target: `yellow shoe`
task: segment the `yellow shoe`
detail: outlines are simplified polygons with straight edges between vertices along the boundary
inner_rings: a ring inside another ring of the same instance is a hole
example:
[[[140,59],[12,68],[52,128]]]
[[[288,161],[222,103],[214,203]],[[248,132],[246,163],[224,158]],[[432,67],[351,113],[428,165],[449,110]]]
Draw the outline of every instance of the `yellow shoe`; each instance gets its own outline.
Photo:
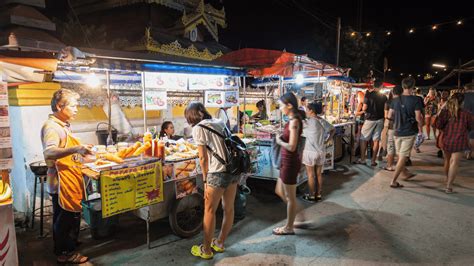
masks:
[[[205,254],[203,251],[203,245],[194,245],[193,247],[192,245],[191,254],[194,256],[199,257],[207,260],[212,259],[214,254],[212,252],[209,254]]]
[[[213,238],[211,242],[211,248],[215,251],[213,252],[221,253],[225,251],[225,248],[222,248],[217,245],[217,239]]]

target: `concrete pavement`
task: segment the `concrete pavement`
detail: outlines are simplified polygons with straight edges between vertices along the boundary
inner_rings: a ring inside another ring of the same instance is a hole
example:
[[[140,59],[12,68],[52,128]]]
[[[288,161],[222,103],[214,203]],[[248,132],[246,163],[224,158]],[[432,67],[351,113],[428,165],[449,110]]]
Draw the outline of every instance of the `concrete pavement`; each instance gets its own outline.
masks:
[[[422,154],[413,153],[413,171],[419,174],[411,181],[401,181],[406,188],[394,189],[389,187],[392,172],[366,166],[342,163],[333,171],[324,176],[323,201],[315,204],[305,203],[304,216],[310,221],[307,229],[297,229],[295,236],[274,236],[271,232],[274,227],[284,224],[286,206],[273,193],[274,183],[267,181],[250,182],[253,188],[252,195],[248,197],[246,218],[236,224],[228,240],[226,253],[216,255],[212,261],[204,261],[193,257],[190,253],[191,246],[201,242],[202,234],[190,239],[181,239],[173,235],[166,220],[152,223],[152,249],[147,249],[145,240],[145,223],[130,215],[121,216],[120,231],[114,238],[100,241],[91,239],[88,228],[81,232],[82,244],[81,251],[92,258],[90,265],[210,265],[368,265],[419,264],[430,265],[437,264],[474,265],[474,237],[473,228],[474,206],[474,161],[463,160],[454,189],[457,194],[444,194],[444,177],[442,173],[442,159],[437,158],[433,142],[428,142],[421,147]],[[51,239],[41,240],[32,237],[32,232],[19,233],[20,262],[24,265],[47,265],[54,264]]]

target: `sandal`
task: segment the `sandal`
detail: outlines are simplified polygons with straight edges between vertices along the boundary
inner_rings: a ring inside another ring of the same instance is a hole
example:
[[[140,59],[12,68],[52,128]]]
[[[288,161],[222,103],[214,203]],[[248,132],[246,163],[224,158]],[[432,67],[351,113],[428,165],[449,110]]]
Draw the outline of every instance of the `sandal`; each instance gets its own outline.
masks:
[[[352,163],[355,164],[365,164],[367,163],[363,162],[359,159],[357,159],[357,160]]]
[[[200,257],[200,258],[208,260],[213,258],[213,252],[212,252],[209,254],[205,254],[203,250],[203,246],[202,244],[200,245],[193,245],[191,250],[191,254],[196,257]]]
[[[446,194],[450,194],[454,193],[453,189],[451,188],[446,188],[445,191]]]
[[[213,238],[211,242],[211,247],[213,250],[213,251],[217,253],[221,253],[225,251],[225,248],[224,247],[220,247],[217,243],[217,239],[215,238]]]
[[[273,228],[272,233],[275,235],[295,235],[295,232],[293,231],[286,231],[285,227],[278,227],[274,229]]]
[[[395,169],[394,168],[385,166],[384,168],[383,166],[383,170],[390,171],[395,171]]]
[[[395,184],[391,184],[390,187],[393,188],[401,188],[405,187],[401,184],[397,182]]]
[[[89,259],[88,257],[84,256],[79,253],[71,253],[67,255],[62,255],[57,258],[57,263],[60,264],[81,264],[86,263]]]
[[[316,197],[314,195],[306,194],[302,197],[303,200],[314,203],[315,202],[317,201]]]
[[[321,194],[317,194],[319,195],[316,195],[316,200],[318,201],[322,201],[322,197]]]
[[[378,165],[375,161],[374,163],[371,163],[372,168],[373,167],[376,167]]]

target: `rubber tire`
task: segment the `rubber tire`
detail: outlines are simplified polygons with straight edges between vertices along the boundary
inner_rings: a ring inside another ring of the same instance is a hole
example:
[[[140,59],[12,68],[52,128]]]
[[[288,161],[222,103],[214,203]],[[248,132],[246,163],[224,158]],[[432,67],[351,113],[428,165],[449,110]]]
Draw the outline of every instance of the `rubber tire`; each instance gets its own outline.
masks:
[[[199,193],[194,193],[183,198],[174,200],[171,204],[169,212],[169,223],[172,230],[177,236],[184,238],[188,238],[197,235],[201,231],[203,218],[202,216],[199,219],[200,222],[193,228],[190,230],[186,230],[180,227],[178,221],[177,212],[180,204],[183,199],[190,197],[192,197],[192,200],[199,202],[202,208],[202,215],[204,210],[204,200],[203,196]]]

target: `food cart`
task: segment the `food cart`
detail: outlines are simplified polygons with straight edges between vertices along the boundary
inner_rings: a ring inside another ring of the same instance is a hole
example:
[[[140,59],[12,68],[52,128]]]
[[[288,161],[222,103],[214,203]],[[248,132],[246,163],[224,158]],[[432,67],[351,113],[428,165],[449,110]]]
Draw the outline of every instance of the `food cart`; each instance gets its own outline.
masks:
[[[295,91],[301,96],[311,94],[310,98],[317,99],[321,99],[316,95],[322,95],[321,85],[324,84],[329,76],[340,76],[347,75],[348,70],[322,62],[314,60],[304,55],[298,55],[282,51],[255,49],[246,48],[226,54],[217,60],[230,63],[235,65],[248,68],[248,74],[253,80],[251,84],[255,89],[249,88],[244,85],[242,98],[244,98],[243,107],[247,111],[247,94],[251,93],[253,99],[255,98],[254,94],[261,94],[260,99],[264,99],[267,105],[267,108],[271,113],[269,121],[260,121],[244,127],[244,135],[257,151],[254,163],[254,173],[250,176],[253,178],[271,180],[276,180],[279,176],[279,170],[273,165],[274,157],[272,154],[272,144],[275,134],[281,132],[283,120],[279,111],[272,107],[278,100],[281,95],[289,91]],[[298,181],[298,185],[304,183],[307,179],[305,171],[301,171]],[[328,160],[331,164],[326,164],[326,169],[333,167],[333,162]]]
[[[352,79],[347,77],[329,77],[323,88],[323,102],[325,106],[325,113],[324,118],[334,126],[336,130],[333,146],[328,149],[328,152],[326,158],[332,157],[332,165],[331,170],[333,167],[333,163],[342,160],[346,151],[346,144],[349,155],[349,162],[352,162],[352,148],[354,144],[355,124],[355,119],[356,91],[352,91]],[[325,166],[325,170],[330,167]],[[326,163],[329,164],[329,159]]]
[[[113,65],[100,58],[95,58],[94,63],[78,70],[74,64],[68,63],[60,65],[55,79],[82,80],[89,78],[91,73],[105,81],[106,99],[103,101],[108,102],[109,122],[106,152],[96,161],[86,166],[83,172],[86,177],[86,202],[101,202],[93,206],[85,206],[101,212],[101,219],[106,219],[121,213],[131,211],[138,217],[146,221],[147,229],[147,243],[150,248],[149,230],[150,222],[168,217],[173,232],[182,237],[190,237],[201,231],[203,212],[202,179],[197,154],[197,147],[185,137],[177,141],[159,139],[152,134],[157,132],[154,126],[148,127],[147,111],[158,110],[166,114],[174,122],[178,122],[172,115],[180,110],[184,111],[183,106],[192,101],[201,101],[208,107],[226,107],[231,108],[238,105],[238,89],[241,83],[240,79],[245,73],[239,68],[212,64],[204,65],[162,62],[140,62],[136,60],[114,59]],[[123,97],[132,102],[142,104],[143,114],[143,138],[128,144],[120,143],[116,145],[112,144],[111,94],[118,98]],[[84,71],[88,77],[70,78],[76,75],[83,75]],[[112,66],[126,66],[117,70],[109,67]],[[120,80],[125,81],[125,86],[121,86]],[[63,74],[68,70],[66,78]]]

